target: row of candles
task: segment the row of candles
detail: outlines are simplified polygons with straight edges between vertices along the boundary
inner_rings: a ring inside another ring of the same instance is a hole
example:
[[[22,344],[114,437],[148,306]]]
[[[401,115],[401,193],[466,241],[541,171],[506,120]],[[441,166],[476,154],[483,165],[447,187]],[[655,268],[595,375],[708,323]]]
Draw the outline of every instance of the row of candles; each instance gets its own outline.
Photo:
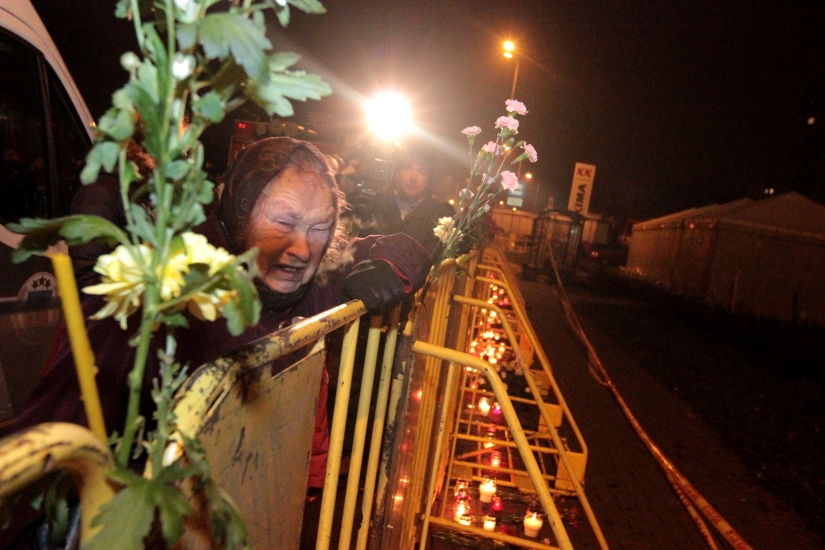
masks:
[[[467,490],[468,486],[466,481],[458,480],[455,486],[454,494],[456,498],[455,519],[459,524],[470,526],[472,522],[470,514],[470,503]],[[483,503],[489,503],[492,512],[500,513],[503,509],[503,502],[500,496],[496,495],[497,489],[495,479],[486,478],[479,485],[479,501]],[[535,512],[529,512],[525,515],[523,523],[525,537],[536,538],[543,524],[543,519]],[[495,531],[497,519],[495,515],[488,515],[483,516],[482,528],[486,531]]]

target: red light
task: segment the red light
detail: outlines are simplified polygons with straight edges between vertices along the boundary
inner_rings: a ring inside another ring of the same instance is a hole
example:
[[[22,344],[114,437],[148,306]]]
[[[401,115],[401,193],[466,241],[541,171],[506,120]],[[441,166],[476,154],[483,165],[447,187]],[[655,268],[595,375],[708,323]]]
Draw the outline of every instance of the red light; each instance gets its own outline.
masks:
[[[245,129],[247,127],[246,123],[240,122],[237,125],[238,128],[241,129]]]

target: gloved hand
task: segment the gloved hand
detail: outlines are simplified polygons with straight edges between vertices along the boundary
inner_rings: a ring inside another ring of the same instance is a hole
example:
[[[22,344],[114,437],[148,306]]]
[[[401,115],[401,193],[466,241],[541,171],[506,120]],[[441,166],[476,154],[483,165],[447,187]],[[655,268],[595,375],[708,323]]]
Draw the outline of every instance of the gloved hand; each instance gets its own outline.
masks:
[[[361,299],[369,311],[373,313],[380,313],[385,311],[404,297],[404,282],[387,262],[380,260],[366,260],[357,264],[346,277],[343,284],[343,294],[350,299]]]

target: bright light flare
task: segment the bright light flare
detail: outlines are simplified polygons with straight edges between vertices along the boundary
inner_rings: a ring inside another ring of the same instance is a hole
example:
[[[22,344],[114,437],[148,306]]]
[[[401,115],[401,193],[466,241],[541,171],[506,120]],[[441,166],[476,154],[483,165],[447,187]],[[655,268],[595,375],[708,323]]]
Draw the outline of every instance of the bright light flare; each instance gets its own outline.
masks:
[[[387,92],[377,96],[365,103],[365,110],[368,123],[373,133],[380,138],[391,140],[409,131],[412,127],[412,111],[409,102],[399,94],[394,92]]]

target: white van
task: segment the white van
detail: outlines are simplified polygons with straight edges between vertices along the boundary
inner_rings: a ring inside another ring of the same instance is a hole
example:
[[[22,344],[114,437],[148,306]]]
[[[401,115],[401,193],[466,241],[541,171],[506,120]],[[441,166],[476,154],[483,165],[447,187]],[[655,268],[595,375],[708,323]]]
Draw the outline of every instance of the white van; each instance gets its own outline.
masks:
[[[54,217],[67,214],[72,194],[79,184],[78,176],[92,141],[94,122],[53,42],[29,0],[0,0],[0,434],[5,432],[40,378],[62,320],[50,261],[36,256],[21,264],[12,264],[9,256],[21,237],[6,228],[6,224],[24,217]]]

